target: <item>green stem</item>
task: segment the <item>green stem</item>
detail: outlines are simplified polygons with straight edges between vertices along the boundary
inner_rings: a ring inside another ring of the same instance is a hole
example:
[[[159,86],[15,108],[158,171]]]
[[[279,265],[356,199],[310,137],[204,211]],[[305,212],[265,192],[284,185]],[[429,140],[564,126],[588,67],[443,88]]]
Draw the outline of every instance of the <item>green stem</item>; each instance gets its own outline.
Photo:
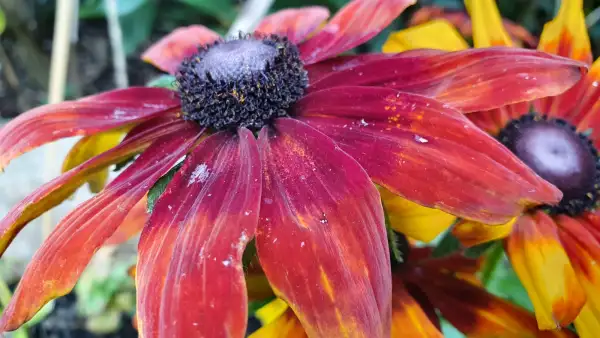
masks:
[[[3,310],[9,303],[11,299],[12,294],[8,286],[4,280],[0,277],[0,310]],[[13,338],[28,338],[28,335],[26,326],[24,326],[13,332]]]
[[[481,280],[483,285],[487,286],[493,275],[498,264],[502,260],[503,254],[503,246],[501,241],[498,241],[492,248],[487,255],[486,260],[484,266],[482,270]]]

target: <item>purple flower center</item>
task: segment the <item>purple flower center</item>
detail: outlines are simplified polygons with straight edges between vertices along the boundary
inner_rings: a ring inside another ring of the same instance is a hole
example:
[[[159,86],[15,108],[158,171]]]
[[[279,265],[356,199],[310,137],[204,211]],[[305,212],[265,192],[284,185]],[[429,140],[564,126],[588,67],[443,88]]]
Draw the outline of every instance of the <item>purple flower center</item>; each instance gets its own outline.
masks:
[[[499,135],[500,141],[504,144],[518,157],[540,176],[560,189],[563,193],[563,198],[558,206],[544,206],[550,211],[557,213],[565,213],[571,215],[577,215],[595,206],[597,200],[600,184],[600,177],[598,153],[593,144],[585,134],[578,133],[575,127],[563,120],[557,119],[551,119],[536,115],[526,115],[518,120],[514,120],[505,127]]]
[[[285,38],[276,36],[260,37],[249,35],[232,40],[220,41],[210,45],[201,47],[197,53],[183,62],[176,75],[184,118],[214,130],[235,129],[242,127],[257,130],[270,123],[274,118],[288,116],[289,108],[303,95],[308,83],[308,76],[299,55],[298,49]]]

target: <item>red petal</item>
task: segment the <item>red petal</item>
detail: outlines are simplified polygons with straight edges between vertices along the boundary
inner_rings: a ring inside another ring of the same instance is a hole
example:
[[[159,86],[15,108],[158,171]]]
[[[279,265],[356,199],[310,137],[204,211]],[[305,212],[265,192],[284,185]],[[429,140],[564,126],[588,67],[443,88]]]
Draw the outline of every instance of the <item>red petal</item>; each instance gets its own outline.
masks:
[[[138,302],[138,314],[140,334],[146,337],[243,337],[246,329],[247,315],[246,290],[241,260],[246,245],[252,238],[256,229],[261,191],[261,165],[255,138],[249,130],[241,129],[237,138],[228,132],[217,133],[203,141],[185,161],[184,165],[175,176],[160,199],[143,233],[139,246],[139,260],[137,270]]]
[[[264,34],[275,34],[287,37],[292,43],[297,44],[301,42],[314,31],[328,18],[330,14],[327,8],[319,6],[310,6],[297,9],[287,9],[279,11],[264,18],[256,29],[256,32]]]
[[[56,104],[51,104],[32,109],[11,121],[0,130],[0,170],[6,166],[10,161],[24,153],[44,144],[63,138],[80,135],[86,135],[111,129],[131,123],[137,123],[161,115],[165,115],[167,110],[178,107],[180,102],[175,92],[162,88],[154,88],[134,87],[101,94],[77,101],[68,101]]]
[[[463,111],[467,112],[497,108],[509,104],[560,94],[575,84],[586,70],[586,64],[536,51],[512,48],[496,47],[497,48],[471,49],[455,52],[430,51],[426,50],[402,53],[393,57],[360,64],[334,72],[311,85],[311,91],[338,86],[366,85],[387,87],[434,97]]]
[[[105,245],[117,245],[122,244],[141,232],[148,218],[147,207],[147,197],[144,197],[134,206],[120,225],[110,238],[105,243]]]
[[[475,112],[468,115],[468,118],[477,126],[493,136],[497,136],[501,129],[505,127],[507,123],[514,119],[518,119],[529,112],[531,106],[530,102],[523,102],[487,111]]]
[[[343,333],[356,336],[375,337],[389,336],[391,308],[391,283],[389,257],[381,202],[378,192],[363,169],[327,137],[297,120],[282,118],[275,121],[275,131],[265,128],[260,132],[259,143],[264,164],[264,182],[262,203],[256,242],[260,262],[276,294],[285,300],[298,316],[309,336],[322,337],[337,337]]]
[[[313,83],[316,83],[323,78],[333,73],[338,72],[355,67],[363,65],[367,63],[393,57],[393,54],[385,54],[378,53],[374,54],[370,54],[348,55],[340,56],[320,62],[305,66],[308,73],[310,82],[310,88],[312,88]]]
[[[542,179],[497,141],[476,127],[460,112],[435,100],[414,94],[400,93],[391,89],[367,87],[336,87],[307,95],[294,106],[300,119],[307,122],[332,138],[365,168],[373,180],[395,193],[424,206],[438,208],[455,215],[488,223],[503,223],[522,211],[524,206],[537,203],[552,203],[560,200],[561,192]]]
[[[198,47],[212,43],[221,38],[217,33],[201,25],[192,25],[185,27],[177,28],[147,49],[142,55],[143,60],[166,72],[173,74],[176,72],[179,66],[184,59],[191,56],[198,51]]]
[[[120,145],[104,153],[93,158],[43,185],[12,208],[0,222],[0,257],[7,247],[22,228],[29,222],[66,199],[80,186],[84,183],[89,176],[110,165],[124,160],[144,150],[156,139],[176,132],[190,130],[198,133],[198,127],[192,123],[183,121],[179,119],[156,119],[144,123],[130,131],[131,136],[125,139]]]
[[[147,192],[152,184],[173,166],[193,145],[199,135],[195,129],[180,130],[176,135],[168,135],[154,142],[139,158],[100,193],[75,209],[61,221],[36,253],[26,270],[9,304],[6,308],[0,321],[0,332],[16,329],[29,319],[47,302],[70,291],[94,254],[113,233],[131,209]]]
[[[319,31],[316,35],[299,46],[302,58],[306,64],[312,64],[328,58],[334,57],[367,41],[379,33],[386,27],[409,6],[415,3],[416,0],[354,0],[348,4],[337,13],[323,29]]]

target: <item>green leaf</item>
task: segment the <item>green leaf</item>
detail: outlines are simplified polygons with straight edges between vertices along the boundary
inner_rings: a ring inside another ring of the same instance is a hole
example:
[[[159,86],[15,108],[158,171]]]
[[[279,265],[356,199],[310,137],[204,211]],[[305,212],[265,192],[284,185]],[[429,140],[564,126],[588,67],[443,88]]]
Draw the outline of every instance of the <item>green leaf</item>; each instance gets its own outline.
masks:
[[[173,178],[176,172],[180,169],[184,162],[180,162],[175,166],[168,172],[163,176],[153,185],[148,194],[147,210],[149,214],[151,214],[155,206],[158,199],[165,191],[168,184]]]
[[[218,1],[214,0],[181,0],[179,1],[190,6],[196,9],[202,13],[210,16],[214,17],[223,23],[227,24],[231,23],[234,19],[237,13],[237,11],[230,1],[226,0],[222,0]]]
[[[155,3],[144,1],[144,3],[135,10],[120,16],[120,21],[123,34],[123,38],[124,50],[127,55],[132,55],[142,43],[146,42],[149,40],[157,15],[157,7]],[[121,1],[119,2],[126,2],[131,0]]]
[[[1,7],[0,9],[0,35],[3,33],[6,27],[6,17]]]
[[[106,16],[105,5],[106,0],[86,0],[81,3],[79,10],[79,17],[83,19],[92,19],[103,18]],[[117,10],[120,17],[128,15],[138,10],[142,6],[149,3],[148,0],[116,0],[117,6]]]
[[[451,230],[448,230],[443,236],[437,245],[434,249],[432,253],[433,257],[440,257],[448,255],[460,250],[461,249],[461,245],[458,239],[452,234]]]
[[[252,301],[248,302],[248,315],[251,316],[259,309],[275,299],[275,297],[267,299],[258,301]]]
[[[523,307],[533,312],[533,307],[525,289],[521,283],[518,277],[512,268],[505,254],[503,252],[493,273],[491,273],[488,281],[487,288],[489,292],[500,297],[508,300],[513,303]]]
[[[176,80],[175,76],[166,74],[163,74],[153,79],[147,83],[147,86],[152,87],[161,87],[175,90],[177,89],[176,84]]]

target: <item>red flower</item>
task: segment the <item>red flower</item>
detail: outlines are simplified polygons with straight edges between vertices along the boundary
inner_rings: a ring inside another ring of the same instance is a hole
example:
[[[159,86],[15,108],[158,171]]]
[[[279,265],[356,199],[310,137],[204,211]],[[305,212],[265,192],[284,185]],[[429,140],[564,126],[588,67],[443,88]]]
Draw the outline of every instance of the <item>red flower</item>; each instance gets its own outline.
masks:
[[[205,27],[195,26],[177,30],[152,47],[144,56],[158,66],[177,75],[178,90],[142,87],[118,90],[75,101],[40,107],[20,116],[0,131],[0,165],[41,144],[75,135],[98,135],[119,128],[132,128],[122,142],[52,180],[21,202],[0,223],[0,253],[29,221],[60,202],[98,171],[141,152],[139,158],[99,193],[66,216],[35,255],[0,322],[0,331],[15,329],[29,318],[46,302],[69,291],[96,250],[112,235],[130,211],[157,180],[186,155],[185,161],[157,203],[140,239],[137,272],[139,330],[145,337],[241,336],[245,333],[247,300],[241,258],[246,244],[255,237],[260,262],[275,292],[289,303],[311,336],[330,337],[349,327],[358,335],[381,337],[390,335],[392,279],[380,196],[372,181],[410,200],[479,221],[502,223],[514,216],[525,205],[556,202],[562,195],[492,138],[472,125],[458,110],[473,111],[561,93],[579,80],[586,67],[579,63],[538,52],[515,49],[492,49],[452,53],[424,50],[398,55],[335,56],[356,46],[377,34],[414,1],[410,0],[354,0],[318,31],[328,14],[326,9],[314,7],[278,12],[266,18],[254,34],[225,42]],[[525,74],[535,80],[520,81]]]

